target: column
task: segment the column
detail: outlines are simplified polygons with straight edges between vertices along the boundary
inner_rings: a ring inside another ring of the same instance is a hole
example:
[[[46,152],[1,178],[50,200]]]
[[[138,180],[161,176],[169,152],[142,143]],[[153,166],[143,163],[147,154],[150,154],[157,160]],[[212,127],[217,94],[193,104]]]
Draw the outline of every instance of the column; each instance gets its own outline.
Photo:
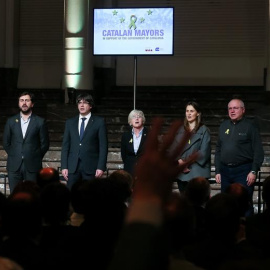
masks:
[[[93,67],[92,44],[92,9],[90,6],[91,0],[65,0],[64,39],[64,60],[63,89],[70,88],[86,90],[92,90],[93,86]]]

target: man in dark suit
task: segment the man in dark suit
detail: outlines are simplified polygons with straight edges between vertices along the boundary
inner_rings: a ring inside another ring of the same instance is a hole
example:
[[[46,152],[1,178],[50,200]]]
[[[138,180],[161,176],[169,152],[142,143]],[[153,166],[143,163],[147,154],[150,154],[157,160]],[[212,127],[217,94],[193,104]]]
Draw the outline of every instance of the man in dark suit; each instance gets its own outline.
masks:
[[[34,95],[28,92],[24,92],[19,95],[18,105],[20,109],[20,113],[9,118],[5,126],[3,137],[3,146],[8,155],[7,163],[7,167],[10,190],[12,192],[17,184],[21,181],[25,180],[36,181],[37,173],[42,167],[42,160],[49,147],[49,137],[47,125],[44,119],[32,113],[32,109],[34,105]]]
[[[106,169],[108,147],[106,126],[103,118],[92,115],[91,110],[94,104],[93,97],[89,94],[86,93],[78,95],[77,100],[79,115],[67,120],[66,123],[63,139],[61,157],[62,176],[66,179],[68,188],[71,188],[73,184],[79,180],[89,180],[102,177],[103,174]]]

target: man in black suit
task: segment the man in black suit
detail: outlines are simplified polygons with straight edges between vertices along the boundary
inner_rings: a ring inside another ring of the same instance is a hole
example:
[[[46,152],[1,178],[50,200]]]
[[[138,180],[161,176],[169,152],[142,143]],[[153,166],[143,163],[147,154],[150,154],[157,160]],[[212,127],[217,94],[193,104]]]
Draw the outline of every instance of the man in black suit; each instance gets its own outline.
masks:
[[[74,183],[81,179],[85,180],[89,180],[102,177],[103,174],[106,169],[108,147],[106,126],[103,118],[92,115],[91,110],[94,104],[93,97],[89,94],[88,93],[78,95],[77,100],[79,115],[67,120],[66,123],[63,139],[61,157],[62,176],[66,179],[68,188],[71,188]]]
[[[42,167],[42,160],[49,147],[49,137],[47,125],[44,119],[32,113],[32,109],[34,105],[34,95],[28,92],[24,92],[19,95],[18,105],[20,109],[20,113],[9,118],[5,126],[3,137],[3,146],[8,155],[7,163],[7,167],[10,190],[12,192],[17,184],[21,181],[25,180],[36,181],[37,173]]]

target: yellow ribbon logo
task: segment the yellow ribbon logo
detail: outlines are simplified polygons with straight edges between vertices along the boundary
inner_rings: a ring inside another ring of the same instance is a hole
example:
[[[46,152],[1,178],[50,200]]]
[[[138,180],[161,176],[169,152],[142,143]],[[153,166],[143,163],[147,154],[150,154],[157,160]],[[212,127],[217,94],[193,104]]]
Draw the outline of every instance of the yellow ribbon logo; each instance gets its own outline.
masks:
[[[130,143],[132,143],[133,142],[132,137],[129,142]]]
[[[135,15],[131,15],[130,19],[130,23],[129,28],[131,29],[133,27],[135,31],[136,29],[137,28],[135,22],[136,24],[137,18]]]
[[[225,132],[225,134],[227,134],[228,136],[229,132],[229,130],[228,128]]]

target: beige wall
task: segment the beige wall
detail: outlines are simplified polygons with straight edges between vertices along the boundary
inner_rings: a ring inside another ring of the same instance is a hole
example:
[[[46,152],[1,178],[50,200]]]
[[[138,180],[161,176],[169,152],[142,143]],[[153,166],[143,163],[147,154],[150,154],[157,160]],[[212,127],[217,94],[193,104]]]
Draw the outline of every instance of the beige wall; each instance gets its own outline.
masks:
[[[189,5],[190,1],[171,1],[177,5],[176,18],[175,55],[171,57],[137,57],[137,85],[263,85],[263,70],[269,66],[269,8],[268,0],[238,0],[218,1],[215,6],[210,6],[216,1],[192,0],[196,5]],[[46,1],[40,0],[27,1],[21,0],[0,0],[0,68],[19,68],[19,76],[18,87],[25,88],[61,88],[64,63],[63,48],[63,0],[50,0]],[[116,68],[116,85],[133,85],[133,79],[134,57],[123,57],[109,58],[95,57],[88,68],[92,73],[92,67]],[[20,14],[15,10],[6,9],[7,3],[20,3]],[[153,3],[156,1],[137,0],[138,5]],[[134,1],[128,0],[118,1],[118,5],[131,2],[134,6]],[[34,9],[30,11],[26,3]],[[89,42],[89,54],[91,54],[90,41]],[[166,0],[156,0],[160,3]],[[20,37],[19,44],[15,42]],[[86,79],[89,74],[84,74]],[[19,50],[19,58],[17,54]]]
[[[195,85],[208,85],[206,86],[224,85],[228,86],[233,85],[251,85],[263,85],[263,79],[264,59],[261,57],[254,57],[250,58],[246,57],[220,57],[216,58],[208,57],[184,58],[173,56],[175,57],[137,57],[137,85]],[[134,57],[117,57],[117,85],[133,85],[133,79]]]

